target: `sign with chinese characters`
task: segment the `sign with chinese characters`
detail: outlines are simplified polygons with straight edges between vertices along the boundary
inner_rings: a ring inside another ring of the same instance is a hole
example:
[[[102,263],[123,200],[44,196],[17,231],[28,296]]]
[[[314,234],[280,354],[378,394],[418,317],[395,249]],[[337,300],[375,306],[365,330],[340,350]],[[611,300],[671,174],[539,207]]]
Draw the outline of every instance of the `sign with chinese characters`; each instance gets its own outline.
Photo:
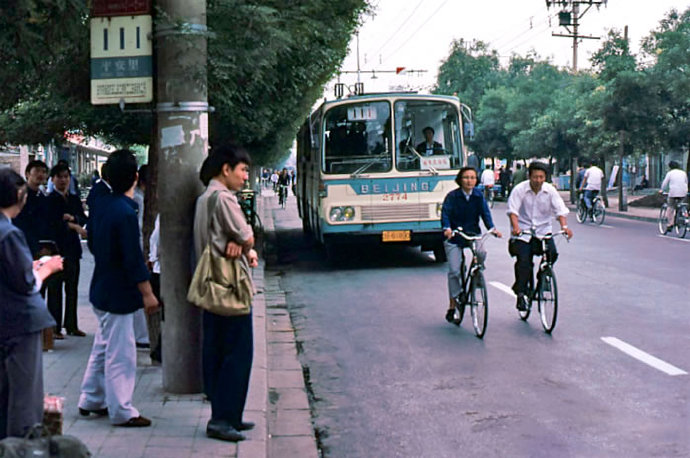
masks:
[[[91,19],[91,104],[118,104],[122,99],[126,103],[144,103],[151,102],[153,97],[153,67],[151,33],[152,29],[152,20],[150,15],[133,16],[97,17]]]
[[[377,119],[377,112],[375,107],[370,105],[361,105],[348,108],[347,113],[348,121],[364,121],[373,120]]]
[[[446,155],[433,155],[426,157],[420,157],[420,167],[422,170],[441,169],[451,169],[450,160],[450,156]]]

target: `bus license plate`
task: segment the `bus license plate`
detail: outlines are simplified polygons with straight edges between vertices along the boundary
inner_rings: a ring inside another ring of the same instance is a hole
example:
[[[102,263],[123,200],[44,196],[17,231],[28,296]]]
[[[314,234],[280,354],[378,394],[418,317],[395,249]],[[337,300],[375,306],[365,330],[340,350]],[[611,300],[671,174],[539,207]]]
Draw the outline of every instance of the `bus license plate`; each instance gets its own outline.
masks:
[[[382,231],[382,242],[402,242],[411,240],[411,231],[407,230],[400,230],[396,231]]]

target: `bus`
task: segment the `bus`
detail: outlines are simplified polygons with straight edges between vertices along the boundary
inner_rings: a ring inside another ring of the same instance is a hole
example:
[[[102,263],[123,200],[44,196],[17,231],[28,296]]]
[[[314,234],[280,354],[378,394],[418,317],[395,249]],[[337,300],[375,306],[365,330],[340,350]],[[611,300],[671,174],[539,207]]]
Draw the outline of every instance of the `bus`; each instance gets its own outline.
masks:
[[[442,203],[446,194],[457,187],[454,178],[467,159],[463,136],[463,120],[467,111],[457,97],[408,93],[384,93],[380,94],[364,94],[325,102],[307,118],[299,130],[297,141],[297,185],[295,189],[299,214],[305,233],[311,234],[325,246],[329,256],[336,245],[364,241],[385,244],[400,244],[420,246],[423,251],[432,251],[438,263],[445,261],[440,220]]]

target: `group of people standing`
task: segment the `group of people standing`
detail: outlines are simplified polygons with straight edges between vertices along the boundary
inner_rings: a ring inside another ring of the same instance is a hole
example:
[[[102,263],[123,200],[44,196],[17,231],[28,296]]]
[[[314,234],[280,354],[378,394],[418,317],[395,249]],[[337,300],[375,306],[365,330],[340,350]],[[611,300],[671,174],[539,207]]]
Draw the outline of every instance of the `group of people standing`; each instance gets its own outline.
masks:
[[[95,182],[87,199],[89,213],[87,218],[77,197],[69,194],[69,168],[57,166],[50,170],[55,189],[55,214],[60,213],[62,224],[56,244],[60,253],[49,257],[44,251],[45,228],[40,225],[48,214],[36,201],[50,197],[40,194],[47,167],[36,162],[27,167],[28,183],[12,169],[0,169],[0,438],[25,435],[28,429],[41,422],[43,414],[43,391],[41,331],[57,324],[41,294],[42,285],[51,277],[70,269],[77,270],[81,251],[79,238],[88,235],[88,246],[93,255],[95,266],[88,294],[98,326],[83,379],[77,408],[81,416],[108,416],[112,425],[124,427],[147,427],[152,421],[141,415],[132,402],[136,378],[135,316],[142,309],[148,316],[158,312],[161,302],[150,281],[161,271],[158,261],[160,221],[156,219],[148,263],[143,254],[140,218],[141,182],[135,156],[130,150],[118,150],[111,154],[102,169],[102,177]],[[242,418],[248,390],[253,351],[252,316],[224,317],[205,311],[203,317],[203,364],[204,390],[212,405],[212,417],[207,426],[207,436],[235,442],[244,439],[242,432],[254,426]],[[249,156],[242,148],[228,147],[213,151],[201,167],[200,178],[208,190],[198,199],[201,203],[210,192],[222,191],[214,214],[204,214],[204,204],[198,204],[194,224],[194,246],[206,244],[208,235],[214,247],[221,246],[219,255],[239,259],[249,268],[258,265],[258,255],[253,249],[254,237],[234,194],[243,188],[248,178]],[[69,334],[78,335],[75,298],[74,318],[68,311],[65,324]],[[20,215],[25,209],[30,217],[23,230]],[[76,259],[76,268],[67,266]]]

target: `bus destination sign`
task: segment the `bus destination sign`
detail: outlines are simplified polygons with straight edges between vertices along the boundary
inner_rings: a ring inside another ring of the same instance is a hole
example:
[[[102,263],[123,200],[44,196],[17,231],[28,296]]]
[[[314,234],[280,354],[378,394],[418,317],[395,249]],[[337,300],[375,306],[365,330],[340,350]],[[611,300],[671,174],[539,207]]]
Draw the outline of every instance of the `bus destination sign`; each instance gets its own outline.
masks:
[[[91,17],[129,16],[150,14],[151,10],[151,0],[92,0],[91,13]]]

